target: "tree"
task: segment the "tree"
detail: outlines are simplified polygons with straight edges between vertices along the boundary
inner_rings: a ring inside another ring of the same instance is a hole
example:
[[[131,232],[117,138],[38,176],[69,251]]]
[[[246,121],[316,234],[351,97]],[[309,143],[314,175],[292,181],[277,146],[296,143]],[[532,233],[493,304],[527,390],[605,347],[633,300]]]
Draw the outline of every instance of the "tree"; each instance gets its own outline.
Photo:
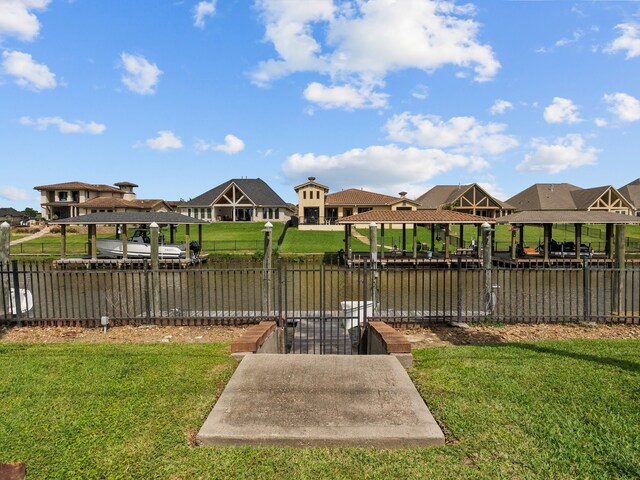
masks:
[[[40,215],[38,211],[29,207],[26,207],[23,212],[27,217],[32,218],[36,218]]]

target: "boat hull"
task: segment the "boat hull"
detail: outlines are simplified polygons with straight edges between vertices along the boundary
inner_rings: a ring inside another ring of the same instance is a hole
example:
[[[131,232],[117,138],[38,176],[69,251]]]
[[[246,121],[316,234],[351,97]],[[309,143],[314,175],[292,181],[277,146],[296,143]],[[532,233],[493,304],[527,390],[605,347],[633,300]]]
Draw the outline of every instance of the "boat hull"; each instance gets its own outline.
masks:
[[[103,257],[114,258],[122,258],[123,254],[122,241],[115,239],[97,239],[97,246],[98,254]],[[127,258],[151,258],[151,246],[148,244],[128,241],[127,244]],[[176,246],[159,245],[159,258],[164,259],[178,259],[184,257],[185,252]]]

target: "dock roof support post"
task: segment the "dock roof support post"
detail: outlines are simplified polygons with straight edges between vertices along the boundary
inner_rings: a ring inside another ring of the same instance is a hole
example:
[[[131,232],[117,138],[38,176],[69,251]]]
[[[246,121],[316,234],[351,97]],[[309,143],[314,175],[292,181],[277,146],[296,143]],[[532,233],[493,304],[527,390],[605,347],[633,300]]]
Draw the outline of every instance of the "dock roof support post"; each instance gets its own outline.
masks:
[[[517,257],[516,252],[516,227],[512,224],[510,228],[511,232],[511,244],[510,248],[511,256],[511,260],[515,261]]]
[[[351,260],[351,225],[347,224],[345,224],[345,250],[347,262]]]
[[[176,225],[170,224],[172,225],[169,225],[170,241],[168,242],[172,244],[175,243],[175,233]]]
[[[92,261],[97,259],[97,225],[94,224],[89,226],[90,237],[91,257]]]
[[[186,248],[185,253],[185,258],[188,260],[190,256],[190,241],[191,243],[190,236],[190,226],[189,224],[185,224],[185,244]]]
[[[551,241],[551,237],[552,225],[550,224],[543,224],[544,246],[544,259],[545,261],[549,261],[549,254]]]
[[[418,241],[417,236],[417,224],[413,224],[413,246],[412,251],[413,249],[413,255],[412,255],[414,260],[417,259],[417,245]]]
[[[524,249],[524,224],[521,224],[519,227],[519,243],[522,250]]]
[[[406,225],[404,222],[402,225],[402,251],[405,252],[406,250]]]
[[[385,225],[383,222],[381,225],[381,232],[380,230],[381,236],[381,243],[380,258],[383,259],[384,259],[385,253],[385,241],[384,239]]]
[[[464,224],[460,224],[459,227],[459,237],[458,248],[464,248]]]
[[[580,260],[581,256],[581,252],[582,234],[582,224],[578,223],[574,224],[575,234],[576,255],[576,259]]]
[[[201,247],[202,247],[203,239],[203,226],[202,224],[198,224],[198,242],[200,246]],[[270,223],[269,221],[268,223]]]
[[[66,257],[66,248],[67,244],[66,229],[66,225],[62,223],[61,228],[61,259],[65,259]]]
[[[435,224],[431,222],[430,227],[431,239],[431,243],[430,248],[431,252],[435,252]]]
[[[607,259],[613,258],[613,224],[606,224],[605,241],[605,254]]]
[[[123,260],[126,260],[128,257],[128,243],[127,224],[125,223],[126,224],[122,224],[120,237],[121,237],[122,244]]]
[[[449,260],[449,254],[450,232],[450,226],[449,224],[445,224],[444,235],[444,241],[443,245],[444,255],[445,260]]]

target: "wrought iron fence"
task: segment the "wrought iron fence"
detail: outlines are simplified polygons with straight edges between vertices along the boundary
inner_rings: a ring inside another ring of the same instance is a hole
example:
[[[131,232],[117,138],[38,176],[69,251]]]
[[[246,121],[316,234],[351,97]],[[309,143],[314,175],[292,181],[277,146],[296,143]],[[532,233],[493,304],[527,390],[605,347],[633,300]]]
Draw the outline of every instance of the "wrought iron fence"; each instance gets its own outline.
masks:
[[[411,268],[401,267],[372,270],[368,264],[348,269],[341,265],[316,262],[291,263],[279,261],[270,269],[262,269],[262,263],[248,260],[238,264],[230,260],[225,263],[214,263],[198,268],[153,271],[147,267],[141,269],[101,270],[78,269],[56,270],[39,263],[17,263],[0,266],[0,322],[6,323],[98,326],[102,317],[108,317],[111,324],[236,325],[255,323],[265,319],[274,319],[300,333],[303,327],[312,330],[315,319],[324,319],[325,323],[319,335],[341,335],[345,350],[350,347],[345,331],[372,318],[385,320],[397,326],[410,326],[449,322],[615,322],[640,323],[640,269],[634,266],[621,270],[591,265],[587,262],[579,268],[493,268],[489,270],[470,268],[460,263],[454,268]]]

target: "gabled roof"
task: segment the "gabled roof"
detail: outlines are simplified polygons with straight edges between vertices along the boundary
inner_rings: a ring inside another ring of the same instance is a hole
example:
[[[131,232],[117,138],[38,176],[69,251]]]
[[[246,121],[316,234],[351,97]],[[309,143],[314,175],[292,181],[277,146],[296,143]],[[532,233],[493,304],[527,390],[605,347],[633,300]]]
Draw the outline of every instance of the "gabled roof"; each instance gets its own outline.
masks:
[[[326,194],[329,190],[329,187],[319,183],[315,181],[315,177],[309,177],[309,181],[299,185],[295,186],[294,189],[297,193],[300,189],[310,186],[316,187],[321,189],[325,191]]]
[[[496,198],[491,195],[477,183],[463,185],[437,185],[416,199],[416,202],[420,203],[419,209],[433,210],[441,208],[445,205],[454,203],[471,188],[476,188],[489,198],[498,204],[501,208],[509,210],[514,208],[508,202],[504,202]]]
[[[627,199],[636,209],[640,209],[640,178],[639,178],[617,190]]]
[[[575,208],[578,210],[586,210],[593,205],[593,203],[605,193],[611,187],[607,186],[602,186],[586,189],[580,189],[572,191],[571,194],[574,200]]]
[[[114,192],[123,193],[120,189],[112,186],[101,184],[91,184],[75,181],[67,182],[55,184],[36,186],[33,188],[36,190],[83,190],[103,192]]]
[[[180,205],[183,206],[211,206],[233,183],[254,203],[259,206],[283,207],[286,208],[287,204],[268,184],[258,177],[257,179],[232,179]]]
[[[397,203],[405,201],[410,204],[417,205],[416,202],[407,198],[390,196],[353,188],[330,194],[325,197],[325,206],[340,205],[370,205],[382,205],[386,206],[393,205]]]
[[[554,184],[548,183],[535,184],[507,200],[507,203],[520,211],[545,210],[576,210],[576,204],[572,192],[582,188],[566,183],[558,183]]]

